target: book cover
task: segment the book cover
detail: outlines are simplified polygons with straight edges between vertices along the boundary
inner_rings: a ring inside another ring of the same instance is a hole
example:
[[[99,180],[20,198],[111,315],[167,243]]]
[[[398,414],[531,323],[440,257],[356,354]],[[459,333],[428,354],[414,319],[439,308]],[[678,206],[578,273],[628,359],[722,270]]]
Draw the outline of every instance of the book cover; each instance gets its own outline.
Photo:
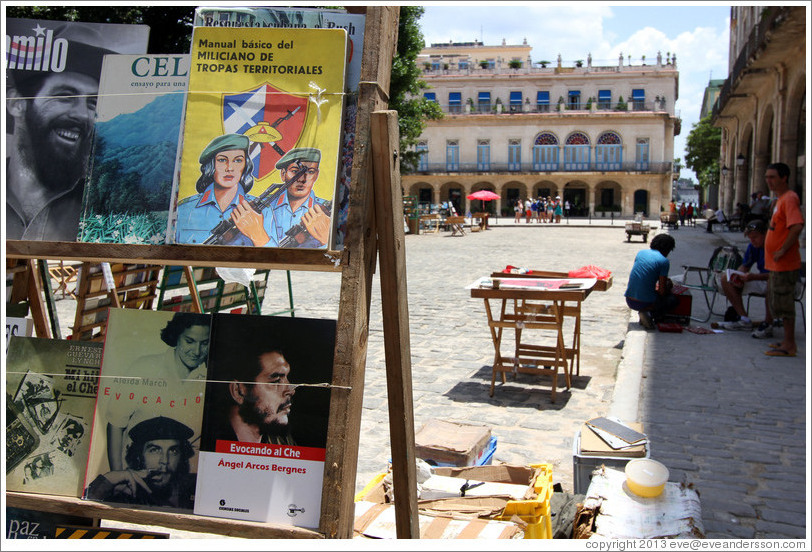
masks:
[[[203,6],[195,8],[194,26],[238,28],[283,28],[346,29],[349,41],[349,49],[347,57],[347,68],[346,87],[349,92],[357,92],[358,84],[360,80],[361,64],[365,26],[365,14],[349,14],[342,9],[267,7]]]
[[[216,314],[213,321],[209,371],[195,506],[195,514],[317,528],[319,523],[334,354],[336,322],[332,320],[246,315]]]
[[[77,237],[85,182],[93,136],[97,98],[103,57],[108,54],[140,54],[146,52],[149,28],[144,25],[69,22],[8,18],[6,22],[6,109],[9,116],[6,131],[6,226],[8,239],[63,241],[75,241]]]
[[[209,315],[128,309],[109,309],[98,395],[95,407],[89,459],[86,472],[84,498],[111,504],[179,512],[192,512],[199,442],[203,413],[211,319]]]
[[[101,243],[159,244],[165,243],[172,188],[178,154],[184,99],[191,57],[187,55],[107,55],[104,59],[99,90],[94,142],[85,190],[79,232],[79,241]]]
[[[101,343],[80,342],[16,336],[11,338],[6,358],[6,391],[7,395],[6,428],[6,489],[13,491],[80,497],[90,442],[90,436],[102,350]]]
[[[180,175],[177,197],[174,238],[175,243],[320,249],[331,247],[334,226],[333,207],[340,162],[342,117],[347,33],[342,29],[272,29],[194,27],[192,42],[192,59],[186,105]]]
[[[195,13],[194,25],[211,27],[300,28],[342,28],[347,31],[349,42],[349,50],[347,58],[346,98],[344,109],[342,152],[342,162],[337,195],[334,201],[336,208],[336,229],[333,248],[341,250],[346,232],[352,164],[354,149],[355,128],[357,109],[357,92],[360,79],[365,26],[365,14],[347,14],[344,10],[271,7],[212,7],[206,6],[196,8]]]

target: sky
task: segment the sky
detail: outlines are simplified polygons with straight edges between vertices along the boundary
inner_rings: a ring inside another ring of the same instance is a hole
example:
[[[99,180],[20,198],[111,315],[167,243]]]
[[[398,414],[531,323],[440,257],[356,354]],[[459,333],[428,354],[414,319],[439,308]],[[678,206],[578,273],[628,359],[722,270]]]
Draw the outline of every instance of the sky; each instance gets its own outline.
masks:
[[[480,40],[487,45],[510,44],[522,44],[525,38],[533,49],[530,54],[533,61],[549,60],[554,63],[560,53],[563,66],[572,66],[575,60],[585,60],[590,52],[595,65],[616,65],[620,51],[626,60],[631,53],[633,65],[640,65],[645,54],[647,63],[654,63],[659,50],[665,59],[667,52],[676,53],[679,76],[679,97],[676,103],[676,110],[682,120],[681,133],[675,137],[675,158],[685,159],[685,144],[692,127],[698,120],[704,92],[709,80],[727,78],[728,64],[730,4],[711,3],[671,3],[665,6],[655,6],[648,2],[626,2],[622,5],[581,1],[572,2],[467,2],[463,5],[455,2],[424,2],[425,12],[420,22],[426,44],[451,41],[458,42]],[[683,167],[680,177],[696,179],[695,173]]]

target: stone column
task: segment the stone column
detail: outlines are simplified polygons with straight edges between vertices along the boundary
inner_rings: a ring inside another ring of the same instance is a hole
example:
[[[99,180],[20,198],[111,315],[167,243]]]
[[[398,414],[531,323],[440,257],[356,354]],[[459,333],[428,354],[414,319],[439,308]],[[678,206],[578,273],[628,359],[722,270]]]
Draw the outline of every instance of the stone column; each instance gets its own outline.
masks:
[[[767,196],[770,193],[765,181],[764,176],[766,170],[766,166],[771,162],[766,154],[756,154],[753,164],[753,172],[750,192],[746,196],[746,200],[749,205],[749,195],[760,190],[764,192]]]
[[[589,213],[594,217],[595,215],[595,184],[587,184],[587,201]]]
[[[723,208],[724,211],[727,216],[731,216],[735,209],[735,204],[742,201],[746,194],[748,175],[748,164],[746,163],[741,166],[736,166],[735,178],[732,193],[725,196],[725,204]]]

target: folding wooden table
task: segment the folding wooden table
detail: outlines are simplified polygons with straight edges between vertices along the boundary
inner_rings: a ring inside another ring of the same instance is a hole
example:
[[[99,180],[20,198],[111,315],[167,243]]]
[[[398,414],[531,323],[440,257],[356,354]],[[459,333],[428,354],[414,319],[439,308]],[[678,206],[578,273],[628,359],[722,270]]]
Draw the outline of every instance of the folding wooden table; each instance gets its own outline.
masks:
[[[551,401],[555,402],[559,367],[564,374],[567,390],[571,385],[572,360],[580,357],[580,320],[581,304],[595,286],[596,279],[544,278],[515,278],[509,274],[500,274],[496,277],[482,278],[469,287],[472,298],[483,298],[494,349],[494,357],[490,396],[494,394],[497,373],[501,373],[502,383],[506,382],[505,372],[551,375]],[[502,356],[501,346],[504,329],[512,329],[515,333],[515,344],[513,356]],[[575,334],[572,345],[568,347],[564,337],[564,316],[572,316],[575,320]],[[524,330],[540,330],[538,344],[528,342]],[[490,302],[491,299],[501,300],[501,306],[496,316]]]

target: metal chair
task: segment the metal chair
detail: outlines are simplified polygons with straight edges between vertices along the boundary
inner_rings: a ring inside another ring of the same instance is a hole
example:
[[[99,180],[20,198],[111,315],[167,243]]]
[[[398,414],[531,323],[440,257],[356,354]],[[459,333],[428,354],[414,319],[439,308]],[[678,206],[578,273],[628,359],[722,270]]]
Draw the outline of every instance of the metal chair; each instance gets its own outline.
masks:
[[[719,313],[713,310],[717,294],[725,296],[719,284],[719,276],[727,269],[731,268],[736,269],[741,265],[742,257],[737,247],[730,245],[715,248],[707,266],[683,265],[683,274],[673,279],[675,281],[692,290],[702,291],[708,310],[707,316],[703,318],[691,316],[691,319],[700,322],[707,322],[712,315],[723,316],[724,312]],[[688,277],[693,273],[698,282],[691,282]]]

